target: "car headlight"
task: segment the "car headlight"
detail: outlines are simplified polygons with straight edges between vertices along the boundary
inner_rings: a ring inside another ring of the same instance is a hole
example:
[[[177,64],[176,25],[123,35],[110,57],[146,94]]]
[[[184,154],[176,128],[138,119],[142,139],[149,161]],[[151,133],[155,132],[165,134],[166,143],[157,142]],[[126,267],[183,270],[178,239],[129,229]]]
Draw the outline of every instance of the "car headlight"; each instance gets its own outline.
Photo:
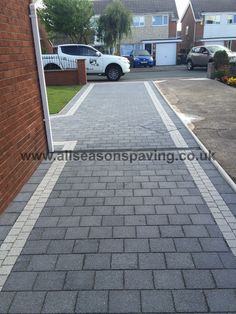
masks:
[[[134,61],[138,61],[139,59],[136,57],[134,57]]]

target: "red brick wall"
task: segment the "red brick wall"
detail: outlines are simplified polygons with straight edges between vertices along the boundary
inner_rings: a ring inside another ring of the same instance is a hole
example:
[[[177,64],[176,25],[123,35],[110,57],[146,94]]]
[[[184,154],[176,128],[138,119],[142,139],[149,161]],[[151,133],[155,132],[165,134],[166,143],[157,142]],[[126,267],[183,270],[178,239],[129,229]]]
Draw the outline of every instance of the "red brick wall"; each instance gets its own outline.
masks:
[[[232,48],[231,46],[232,51],[236,51],[236,40],[235,40],[233,41],[232,42]]]
[[[177,30],[177,22],[175,21],[170,21],[169,26],[169,38],[176,38]]]
[[[45,71],[45,76],[46,84],[47,86],[51,86],[58,85],[56,86],[71,85],[75,85],[79,84],[78,79],[78,71],[76,70],[55,70],[51,70],[49,71]]]
[[[182,20],[182,41],[181,48],[186,49],[190,49],[192,46],[193,48],[194,34],[194,29],[195,23],[194,18],[190,4]],[[187,36],[186,34],[186,29],[187,25],[189,28]]]
[[[1,107],[0,122],[0,182],[0,213],[4,210],[9,203],[16,195],[27,180],[38,166],[39,162],[27,161],[22,161],[20,154],[26,152],[46,152],[46,140],[39,86],[35,57],[30,18],[29,17],[29,0],[0,0],[0,103]]]
[[[204,22],[200,23],[202,22],[197,22],[196,25],[196,34],[195,39],[197,43],[199,40],[203,38],[204,28]]]

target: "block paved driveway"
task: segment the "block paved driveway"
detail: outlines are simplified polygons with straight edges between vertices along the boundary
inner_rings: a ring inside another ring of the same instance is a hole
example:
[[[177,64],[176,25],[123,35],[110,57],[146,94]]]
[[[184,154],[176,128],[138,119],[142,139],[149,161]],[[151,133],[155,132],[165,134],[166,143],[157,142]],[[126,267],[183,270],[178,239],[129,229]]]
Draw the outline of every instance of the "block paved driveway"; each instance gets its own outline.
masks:
[[[236,313],[236,250],[235,229],[236,195],[210,161],[178,161],[178,152],[187,153],[192,152],[200,158],[201,150],[186,128],[164,101],[151,82],[134,82],[130,83],[106,83],[90,85],[89,91],[78,109],[73,111],[79,100],[65,109],[62,114],[51,119],[57,150],[75,150],[78,157],[82,151],[110,157],[113,153],[136,154],[143,159],[155,149],[159,152],[166,153],[173,162],[154,160],[122,161],[116,160],[76,160],[43,162],[35,173],[6,211],[0,218],[0,313],[232,313]]]

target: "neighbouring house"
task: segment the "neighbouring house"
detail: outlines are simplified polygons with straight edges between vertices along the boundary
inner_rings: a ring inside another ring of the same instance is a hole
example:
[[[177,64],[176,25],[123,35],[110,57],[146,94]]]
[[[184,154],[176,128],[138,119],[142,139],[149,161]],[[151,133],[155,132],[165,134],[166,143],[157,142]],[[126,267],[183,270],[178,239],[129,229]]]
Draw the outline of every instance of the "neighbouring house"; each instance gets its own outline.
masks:
[[[27,160],[23,160],[21,154],[28,153],[45,153],[48,146],[44,119],[45,117],[42,106],[42,102],[36,58],[36,54],[32,31],[29,5],[31,1],[27,0],[16,1],[14,0],[1,0],[0,5],[0,23],[1,25],[0,34],[0,104],[1,108],[0,123],[0,214],[4,210],[36,169],[41,161]]]
[[[236,51],[236,0],[190,0],[190,2],[186,9],[181,21],[182,25],[182,41],[181,48],[188,50],[192,47],[198,45],[208,45],[210,44],[223,45],[235,51]]]
[[[122,40],[120,48],[120,54],[127,57],[133,49],[145,49],[149,51],[156,61],[156,65],[172,65],[176,64],[177,50],[177,43],[181,41],[177,36],[177,29],[178,15],[175,0],[122,0],[123,3],[133,16],[133,21],[131,33],[130,35]],[[112,0],[93,0],[95,16],[97,18],[101,15],[105,8]]]

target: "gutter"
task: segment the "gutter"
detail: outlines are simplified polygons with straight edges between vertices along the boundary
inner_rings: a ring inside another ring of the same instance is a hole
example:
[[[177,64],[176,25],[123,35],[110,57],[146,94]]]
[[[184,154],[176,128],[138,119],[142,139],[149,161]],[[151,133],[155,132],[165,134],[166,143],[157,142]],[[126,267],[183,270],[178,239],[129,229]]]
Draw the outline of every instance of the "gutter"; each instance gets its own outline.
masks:
[[[39,32],[38,25],[36,9],[34,2],[29,5],[30,9],[30,15],[32,28],[34,43],[36,58],[38,73],[39,82],[41,95],[42,104],[43,108],[44,120],[45,125],[47,142],[48,150],[50,152],[54,152],[54,148],[53,144],[52,133],[50,118],[48,106],[48,101],[46,89],[45,79],[42,61],[41,52],[41,48]]]

